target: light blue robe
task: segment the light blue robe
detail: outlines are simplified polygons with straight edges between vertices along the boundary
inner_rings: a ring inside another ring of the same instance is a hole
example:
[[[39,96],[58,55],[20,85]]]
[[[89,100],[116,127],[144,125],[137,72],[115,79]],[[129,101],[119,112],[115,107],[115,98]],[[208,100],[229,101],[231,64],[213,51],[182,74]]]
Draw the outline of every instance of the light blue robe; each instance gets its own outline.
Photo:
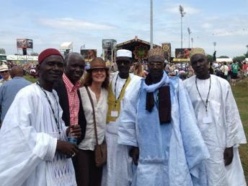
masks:
[[[141,88],[139,92],[133,92],[129,95],[126,95],[123,101],[123,106],[120,118],[118,143],[130,146],[139,147],[140,152],[139,156],[139,160],[136,173],[132,185],[135,186],[142,186],[146,185],[151,186],[188,186],[197,185],[202,186],[206,185],[206,177],[202,161],[209,157],[209,153],[205,145],[200,132],[197,126],[193,108],[190,101],[187,93],[178,77],[169,79],[172,111],[171,109],[172,120],[171,123],[161,125],[159,120],[157,107],[155,105],[152,112],[148,112],[146,109],[146,90],[144,90],[145,83],[142,79]],[[153,95],[157,95],[157,89]]]

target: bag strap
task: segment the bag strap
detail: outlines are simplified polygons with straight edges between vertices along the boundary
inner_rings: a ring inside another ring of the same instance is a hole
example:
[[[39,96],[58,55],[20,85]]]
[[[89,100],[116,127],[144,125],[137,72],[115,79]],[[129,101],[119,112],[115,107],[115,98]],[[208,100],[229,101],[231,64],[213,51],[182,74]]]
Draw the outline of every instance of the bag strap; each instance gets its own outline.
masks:
[[[87,86],[85,86],[86,90],[90,100],[93,112],[93,117],[94,125],[95,137],[97,146],[98,144],[98,140],[97,131],[96,122],[95,111],[94,107],[93,100]]]

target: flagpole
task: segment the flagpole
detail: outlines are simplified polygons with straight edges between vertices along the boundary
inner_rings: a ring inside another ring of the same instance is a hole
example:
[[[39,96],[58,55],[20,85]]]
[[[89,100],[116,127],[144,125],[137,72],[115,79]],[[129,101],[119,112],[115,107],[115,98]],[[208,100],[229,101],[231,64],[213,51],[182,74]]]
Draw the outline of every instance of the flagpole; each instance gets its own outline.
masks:
[[[153,47],[153,0],[150,0],[150,49],[154,48]]]

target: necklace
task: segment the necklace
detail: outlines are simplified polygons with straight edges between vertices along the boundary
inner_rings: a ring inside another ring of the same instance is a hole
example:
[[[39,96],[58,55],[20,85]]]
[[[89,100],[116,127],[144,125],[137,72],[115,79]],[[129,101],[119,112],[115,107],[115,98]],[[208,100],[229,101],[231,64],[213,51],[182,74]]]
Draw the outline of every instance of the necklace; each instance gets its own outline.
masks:
[[[55,122],[58,130],[59,134],[61,133],[60,128],[60,124],[58,119],[59,117],[59,110],[57,109],[57,118],[55,115],[55,112],[52,106],[51,101],[48,96],[46,92],[40,84],[38,80],[36,83],[41,89],[45,95],[46,98],[52,111]],[[58,109],[59,107],[58,102],[56,98],[56,97],[52,91],[52,94],[54,98],[57,105],[57,107]]]
[[[207,106],[208,107],[209,98],[211,87],[211,75],[209,79],[210,79],[210,80],[208,92],[207,97],[205,103],[200,93],[197,83],[197,79],[195,76],[195,82],[197,90],[198,93],[201,99],[201,100],[205,107],[206,113],[208,110]]]
[[[128,77],[125,81],[124,85],[123,85],[119,95],[117,99],[116,100],[116,101],[120,99],[121,93],[122,92],[124,87],[125,87],[126,84],[128,79],[130,78]],[[115,91],[115,96],[117,96],[117,90],[116,90],[118,78],[119,75],[117,75],[115,83],[115,88],[114,93]]]

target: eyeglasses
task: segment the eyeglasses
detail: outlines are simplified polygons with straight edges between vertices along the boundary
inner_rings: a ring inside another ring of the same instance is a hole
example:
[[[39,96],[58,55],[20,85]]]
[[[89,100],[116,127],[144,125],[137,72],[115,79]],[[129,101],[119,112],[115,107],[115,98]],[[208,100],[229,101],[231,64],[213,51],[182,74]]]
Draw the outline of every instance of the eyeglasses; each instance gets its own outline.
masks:
[[[162,62],[151,62],[148,64],[152,67],[163,67],[164,63]]]
[[[97,69],[92,69],[93,74],[94,73],[101,72],[105,72],[105,69],[104,68],[101,68]]]
[[[119,60],[115,62],[119,65],[129,65],[131,62],[127,60]]]
[[[1,71],[0,73],[8,73],[10,71],[7,70],[5,71]]]

